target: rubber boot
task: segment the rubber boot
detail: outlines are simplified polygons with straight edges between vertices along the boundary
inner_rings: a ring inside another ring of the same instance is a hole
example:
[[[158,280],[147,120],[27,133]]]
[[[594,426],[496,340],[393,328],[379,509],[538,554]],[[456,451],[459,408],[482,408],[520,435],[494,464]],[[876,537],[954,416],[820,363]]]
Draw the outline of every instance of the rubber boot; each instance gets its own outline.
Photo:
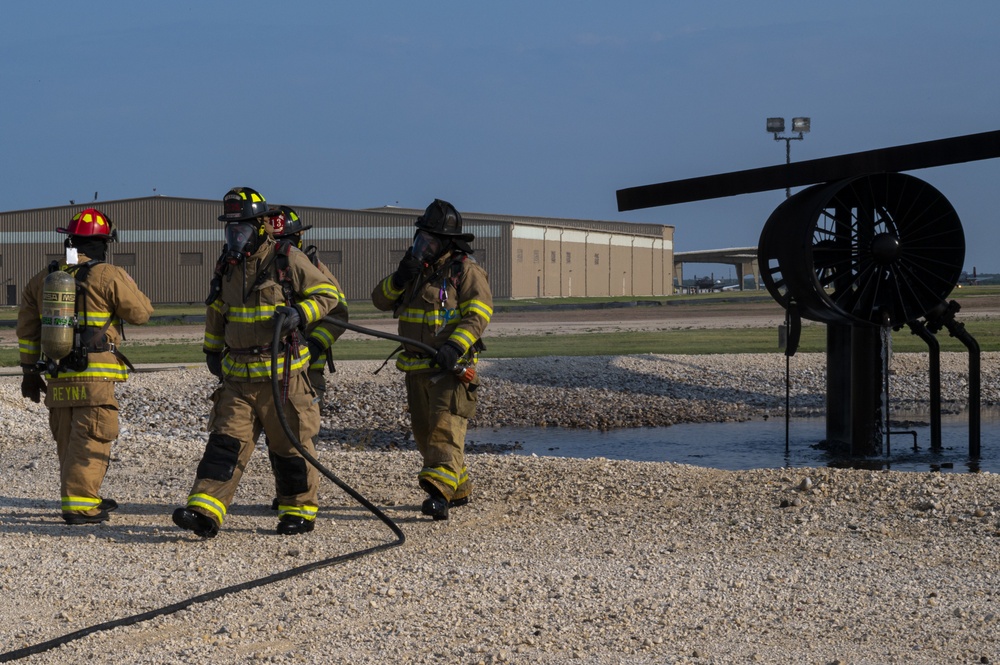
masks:
[[[212,538],[216,536],[220,526],[212,519],[200,513],[184,508],[178,508],[173,513],[172,518],[174,523],[179,527],[186,530],[192,531],[198,536],[204,538]]]

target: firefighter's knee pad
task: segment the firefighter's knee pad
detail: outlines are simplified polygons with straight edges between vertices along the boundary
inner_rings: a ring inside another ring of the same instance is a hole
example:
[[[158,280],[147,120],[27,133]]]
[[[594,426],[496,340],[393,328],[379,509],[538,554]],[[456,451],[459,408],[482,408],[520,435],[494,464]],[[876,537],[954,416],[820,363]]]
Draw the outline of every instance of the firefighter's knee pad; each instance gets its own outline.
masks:
[[[240,444],[239,440],[230,436],[214,432],[210,434],[204,455],[198,467],[196,475],[198,479],[207,479],[219,481],[227,481],[232,479],[239,458]]]
[[[307,468],[307,461],[301,457],[283,457],[269,451],[269,458],[275,477],[277,493],[282,496],[291,496],[304,493],[309,490]]]

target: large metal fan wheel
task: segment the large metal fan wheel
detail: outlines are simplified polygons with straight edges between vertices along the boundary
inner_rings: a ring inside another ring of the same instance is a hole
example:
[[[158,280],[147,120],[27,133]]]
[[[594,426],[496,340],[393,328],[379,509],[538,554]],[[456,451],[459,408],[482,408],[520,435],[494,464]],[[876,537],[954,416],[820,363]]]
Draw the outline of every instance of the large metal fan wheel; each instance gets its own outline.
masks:
[[[919,179],[899,173],[880,173],[811,186],[789,198],[772,213],[763,229],[757,250],[762,280],[774,299],[786,307],[794,303],[803,318],[828,323],[898,326],[921,318],[946,299],[960,278],[965,256],[964,232],[954,208],[938,190]]]

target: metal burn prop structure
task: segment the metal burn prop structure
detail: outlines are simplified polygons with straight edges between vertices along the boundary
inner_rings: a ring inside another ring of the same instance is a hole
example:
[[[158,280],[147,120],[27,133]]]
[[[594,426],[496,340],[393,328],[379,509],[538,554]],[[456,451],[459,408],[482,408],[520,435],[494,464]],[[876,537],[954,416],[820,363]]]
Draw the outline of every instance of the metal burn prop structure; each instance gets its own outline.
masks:
[[[757,251],[762,280],[771,295],[785,310],[789,327],[785,356],[795,355],[801,317],[827,325],[826,443],[859,458],[882,453],[883,438],[889,452],[887,348],[891,331],[907,327],[929,345],[931,449],[941,449],[940,347],[935,336],[943,327],[966,346],[969,354],[969,457],[980,457],[980,350],[977,342],[954,317],[960,306],[947,298],[959,280],[965,256],[965,237],[958,215],[945,197],[929,183],[899,172],[1000,157],[1000,130],[800,162],[617,190],[618,210],[625,211],[806,185],[776,208],[763,227]]]

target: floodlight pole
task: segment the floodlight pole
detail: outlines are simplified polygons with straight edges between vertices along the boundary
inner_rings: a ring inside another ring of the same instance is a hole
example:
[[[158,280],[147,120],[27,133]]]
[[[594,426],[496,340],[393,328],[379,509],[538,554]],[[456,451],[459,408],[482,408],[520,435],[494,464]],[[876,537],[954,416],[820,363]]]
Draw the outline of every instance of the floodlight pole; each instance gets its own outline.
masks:
[[[784,130],[784,118],[768,118],[766,127],[768,132],[773,134],[774,140],[778,141],[783,139],[786,143],[786,165],[790,165],[790,142],[793,140],[804,140],[804,133],[810,132],[810,118],[806,117],[795,117],[792,122],[793,132],[797,132],[797,136],[779,136]],[[790,198],[790,187],[786,187],[786,198]]]

